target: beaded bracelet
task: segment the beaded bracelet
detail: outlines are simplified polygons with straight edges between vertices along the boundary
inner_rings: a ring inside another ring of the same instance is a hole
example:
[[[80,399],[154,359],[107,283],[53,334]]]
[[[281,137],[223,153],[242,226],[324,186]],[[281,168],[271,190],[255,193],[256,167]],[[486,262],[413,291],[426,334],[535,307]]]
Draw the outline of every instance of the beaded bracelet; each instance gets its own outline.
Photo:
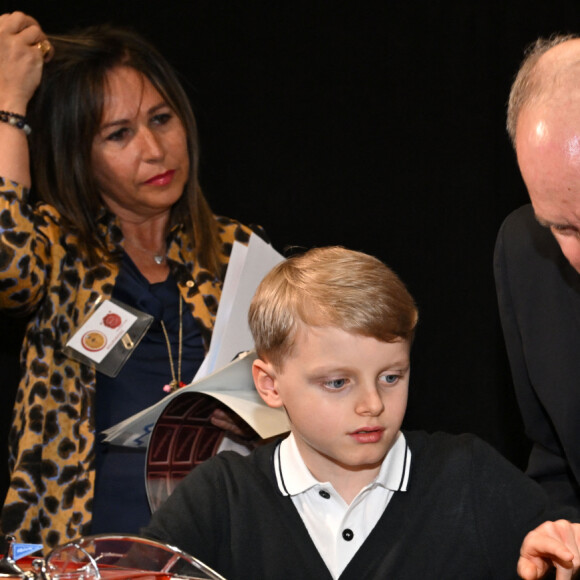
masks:
[[[26,135],[30,135],[31,131],[32,131],[26,120],[25,116],[19,114],[6,111],[0,110],[0,122],[6,123],[19,129],[23,130]]]

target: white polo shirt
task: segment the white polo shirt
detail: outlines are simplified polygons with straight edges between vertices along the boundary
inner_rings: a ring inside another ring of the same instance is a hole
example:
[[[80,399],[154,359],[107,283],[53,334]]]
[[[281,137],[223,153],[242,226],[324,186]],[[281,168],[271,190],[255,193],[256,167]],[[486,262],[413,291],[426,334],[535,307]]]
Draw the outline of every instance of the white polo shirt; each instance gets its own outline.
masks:
[[[373,482],[363,488],[348,506],[329,482],[319,482],[309,471],[302,458],[292,433],[280,443],[275,452],[274,461],[277,480],[281,493],[291,497],[314,543],[333,577],[337,579],[368,536],[382,515],[394,493],[398,491],[406,491],[409,476],[411,455],[403,434],[399,432],[396,440],[383,462],[379,473]]]

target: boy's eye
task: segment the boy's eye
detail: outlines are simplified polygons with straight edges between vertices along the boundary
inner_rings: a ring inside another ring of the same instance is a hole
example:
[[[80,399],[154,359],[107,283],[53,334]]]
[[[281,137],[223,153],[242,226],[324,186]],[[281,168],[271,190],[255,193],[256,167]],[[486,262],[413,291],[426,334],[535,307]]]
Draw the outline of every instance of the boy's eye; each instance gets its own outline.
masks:
[[[325,387],[332,389],[339,389],[345,386],[347,382],[347,379],[341,378],[339,379],[334,379],[326,381],[323,383]]]
[[[390,385],[395,384],[396,384],[400,377],[398,374],[386,374],[381,377],[384,382]]]

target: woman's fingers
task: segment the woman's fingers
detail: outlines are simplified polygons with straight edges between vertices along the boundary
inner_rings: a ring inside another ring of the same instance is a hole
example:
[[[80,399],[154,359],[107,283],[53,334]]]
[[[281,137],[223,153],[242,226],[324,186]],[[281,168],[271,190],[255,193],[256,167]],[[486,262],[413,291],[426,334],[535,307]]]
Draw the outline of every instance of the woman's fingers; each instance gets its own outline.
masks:
[[[46,36],[35,19],[21,12],[0,15],[0,109],[21,114],[25,113],[27,103],[39,84],[45,59],[52,58],[52,48]]]

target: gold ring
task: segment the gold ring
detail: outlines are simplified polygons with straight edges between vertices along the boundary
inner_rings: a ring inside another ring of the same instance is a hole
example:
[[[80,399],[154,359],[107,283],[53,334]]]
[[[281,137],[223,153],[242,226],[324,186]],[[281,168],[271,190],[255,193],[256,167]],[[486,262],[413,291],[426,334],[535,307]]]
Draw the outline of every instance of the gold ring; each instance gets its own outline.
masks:
[[[48,39],[44,39],[36,44],[35,46],[42,52],[42,57],[45,58],[48,53],[49,53],[51,49],[51,45]]]

